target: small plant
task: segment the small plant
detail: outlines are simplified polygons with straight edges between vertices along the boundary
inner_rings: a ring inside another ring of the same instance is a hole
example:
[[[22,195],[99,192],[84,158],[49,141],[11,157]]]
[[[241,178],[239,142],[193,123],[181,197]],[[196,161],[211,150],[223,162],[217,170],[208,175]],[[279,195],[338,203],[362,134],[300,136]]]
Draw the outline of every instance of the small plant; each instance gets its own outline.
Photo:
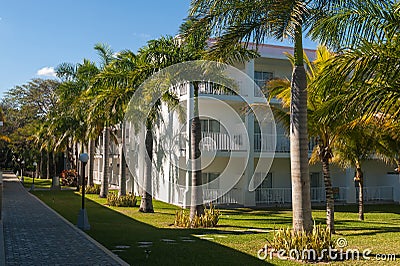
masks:
[[[85,192],[87,194],[99,194],[100,192],[100,186],[99,184],[95,184],[92,186],[87,186]]]
[[[118,196],[118,194],[114,192],[109,192],[108,196],[107,197],[107,203],[109,206],[124,207],[132,207],[136,206],[137,200],[135,196],[131,194],[129,194],[125,196]]]
[[[78,175],[76,171],[77,170],[72,169],[70,170],[65,170],[61,172],[60,177],[60,181],[62,186],[73,186],[71,187],[77,186],[77,179]]]
[[[274,229],[272,241],[268,241],[271,248],[277,251],[281,250],[285,251],[286,256],[295,250],[299,255],[299,259],[307,261],[328,260],[328,254],[327,250],[331,249],[332,251],[335,247],[335,241],[332,239],[330,229],[327,227],[323,227],[320,225],[314,225],[312,232],[308,233],[304,231],[300,231],[296,232],[290,228],[275,230]],[[312,249],[312,253],[308,252]]]
[[[176,211],[175,218],[175,223],[174,221],[175,226],[187,228],[210,227],[215,227],[219,221],[220,211],[216,209],[215,208],[211,203],[209,208],[208,210],[205,206],[204,213],[204,214],[200,216],[196,216],[193,220],[194,221],[190,221],[190,216],[189,212],[183,209],[180,211]]]

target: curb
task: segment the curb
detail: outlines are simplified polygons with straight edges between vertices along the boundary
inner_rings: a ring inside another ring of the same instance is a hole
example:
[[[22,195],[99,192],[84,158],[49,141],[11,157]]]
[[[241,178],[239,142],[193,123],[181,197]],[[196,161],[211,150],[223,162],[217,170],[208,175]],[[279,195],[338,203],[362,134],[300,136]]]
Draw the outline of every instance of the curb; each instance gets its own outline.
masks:
[[[5,262],[5,253],[4,244],[3,227],[3,223],[1,219],[0,220],[0,266],[4,266],[6,265]]]
[[[3,194],[2,196],[3,190],[3,173],[4,172],[0,171],[0,266],[5,266],[5,251],[4,247],[5,245],[4,241],[3,224],[3,216],[4,216],[2,208],[3,207],[2,204],[3,198],[2,200]]]

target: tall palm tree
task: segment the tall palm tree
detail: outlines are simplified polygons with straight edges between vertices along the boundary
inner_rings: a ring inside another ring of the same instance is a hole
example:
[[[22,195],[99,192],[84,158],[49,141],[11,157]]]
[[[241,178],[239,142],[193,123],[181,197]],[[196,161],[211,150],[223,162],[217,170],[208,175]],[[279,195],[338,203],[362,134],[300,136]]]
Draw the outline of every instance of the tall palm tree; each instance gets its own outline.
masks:
[[[352,24],[359,23],[370,29],[366,30],[362,26],[350,29],[358,38],[358,42],[353,45],[339,51],[322,73],[320,79],[315,81],[317,87],[324,91],[329,91],[333,88],[346,87],[346,92],[335,99],[337,103],[333,113],[338,116],[355,110],[359,113],[369,114],[380,113],[392,115],[394,119],[399,117],[399,111],[398,99],[400,95],[400,68],[395,66],[400,65],[400,38],[398,34],[400,27],[400,18],[398,14],[400,10],[400,3],[396,1],[360,1],[352,0],[348,7],[338,10],[337,14],[321,19],[316,28],[316,32],[321,32],[335,24],[333,34],[340,35],[345,29],[344,20],[353,20]]]
[[[334,0],[294,1],[289,0],[277,1],[256,1],[194,0],[191,4],[190,15],[199,20],[194,27],[201,28],[211,28],[217,41],[210,53],[222,54],[238,43],[242,43],[247,47],[252,40],[256,48],[261,43],[272,37],[279,40],[287,38],[293,40],[294,58],[294,64],[291,83],[291,102],[290,110],[291,114],[290,129],[292,197],[293,227],[295,231],[304,230],[311,231],[313,225],[311,213],[310,188],[307,153],[308,148],[307,117],[307,84],[303,58],[303,31],[308,29],[311,36],[315,39],[321,38],[327,44],[350,43],[354,43],[358,38],[352,34],[361,29],[366,33],[371,33],[368,23],[362,24],[347,17],[341,17],[342,23],[323,28],[318,22],[322,19],[328,19],[339,11],[342,6],[351,6],[355,0],[346,1]],[[346,30],[338,31],[340,24]],[[335,29],[337,34],[331,34]]]
[[[73,165],[78,172],[78,143],[81,143],[81,152],[83,152],[83,146],[88,143],[89,140],[96,138],[99,134],[100,129],[95,133],[90,134],[90,121],[87,120],[87,114],[85,111],[87,108],[87,98],[85,94],[90,87],[92,78],[99,72],[99,70],[95,63],[88,60],[84,59],[82,63],[74,64],[64,63],[59,65],[56,69],[57,76],[63,80],[58,93],[59,93],[60,100],[58,106],[58,115],[56,115],[55,126],[64,128],[64,133],[60,139],[58,144],[62,144],[68,149],[74,145],[75,155],[75,161]],[[89,166],[93,164],[93,157],[92,153],[89,159]],[[89,167],[89,176],[93,176],[93,167]],[[69,144],[71,140],[74,144]],[[94,145],[88,145],[92,147]]]
[[[126,49],[125,51],[119,52],[102,70],[93,80],[89,93],[91,96],[91,112],[102,118],[111,122],[111,124],[120,124],[120,129],[122,138],[120,145],[120,185],[119,196],[126,195],[126,167],[125,150],[124,152],[126,138],[125,134],[126,128],[123,119],[127,105],[134,91],[139,84],[138,81],[142,82],[142,80],[133,75],[136,68],[136,55],[132,52]],[[88,119],[93,119],[92,117]]]
[[[364,220],[364,214],[363,185],[364,179],[363,181],[364,174],[362,170],[362,162],[372,157],[379,144],[377,140],[376,132],[373,124],[369,123],[359,123],[362,121],[356,121],[356,124],[343,130],[342,133],[341,138],[336,141],[334,149],[335,149],[335,156],[333,161],[343,167],[354,167],[356,172],[355,173],[354,181],[358,184],[358,192],[359,220]]]
[[[339,121],[330,119],[330,113],[325,111],[326,106],[330,104],[329,98],[337,94],[337,91],[332,91],[330,95],[324,96],[317,93],[321,92],[312,86],[314,81],[318,78],[325,65],[333,55],[328,50],[325,46],[319,46],[316,52],[316,61],[310,62],[306,54],[304,54],[306,68],[308,88],[307,86],[308,96],[307,112],[308,114],[308,128],[309,136],[317,139],[317,144],[313,151],[310,159],[310,163],[320,162],[322,165],[322,170],[324,179],[326,199],[326,221],[327,225],[330,229],[331,233],[335,233],[334,224],[334,199],[331,176],[330,175],[330,162],[333,156],[333,147],[335,142],[340,136],[342,127],[346,126],[345,118]],[[281,100],[283,105],[283,109],[272,107],[275,117],[285,125],[289,126],[290,113],[287,111],[290,105],[290,81],[287,79],[277,78],[267,82],[268,96],[270,100],[274,97]],[[287,54],[289,61],[293,64],[294,60],[293,55]]]

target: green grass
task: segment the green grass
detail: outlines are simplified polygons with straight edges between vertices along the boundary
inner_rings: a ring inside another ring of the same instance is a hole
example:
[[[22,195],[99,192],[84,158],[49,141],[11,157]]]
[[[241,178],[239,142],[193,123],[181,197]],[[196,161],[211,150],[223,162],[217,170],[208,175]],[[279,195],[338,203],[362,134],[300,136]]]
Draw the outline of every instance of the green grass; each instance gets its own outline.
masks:
[[[35,178],[35,188],[42,189],[49,189],[51,186],[51,179],[43,179]],[[33,181],[33,178],[27,177],[24,176],[24,184],[23,182],[24,187],[30,189]]]
[[[115,250],[117,245],[125,245],[130,246],[128,250],[116,252],[120,257],[132,265],[264,265],[269,263],[277,265],[301,265],[300,263],[275,259],[262,261],[257,258],[257,251],[264,246],[266,238],[271,238],[272,233],[255,232],[250,229],[262,229],[271,231],[275,228],[291,227],[291,211],[279,209],[257,210],[247,208],[233,209],[221,209],[222,214],[218,227],[211,229],[181,229],[173,226],[175,211],[180,208],[154,200],[155,214],[146,214],[138,212],[138,207],[130,208],[104,206],[107,199],[101,199],[96,195],[87,195],[87,209],[91,230],[86,233],[111,250]],[[400,205],[370,205],[366,207],[365,222],[357,221],[357,206],[336,206],[336,223],[337,233],[334,238],[345,237],[348,242],[350,248],[357,248],[361,250],[368,248],[372,249],[372,254],[389,253],[397,254],[397,261],[390,264],[400,263],[399,245],[400,241]],[[80,195],[72,191],[35,191],[33,193],[75,225],[80,207]],[[317,209],[312,212],[317,223],[324,223],[325,213],[323,209]],[[152,241],[153,245],[147,248],[139,247],[140,241]],[[345,262],[334,262],[333,265],[355,265],[355,260]],[[377,261],[357,261],[361,265],[375,265]],[[168,239],[177,240],[172,245],[161,240]],[[190,243],[182,240],[188,237],[196,241]],[[147,259],[145,249],[152,250]]]

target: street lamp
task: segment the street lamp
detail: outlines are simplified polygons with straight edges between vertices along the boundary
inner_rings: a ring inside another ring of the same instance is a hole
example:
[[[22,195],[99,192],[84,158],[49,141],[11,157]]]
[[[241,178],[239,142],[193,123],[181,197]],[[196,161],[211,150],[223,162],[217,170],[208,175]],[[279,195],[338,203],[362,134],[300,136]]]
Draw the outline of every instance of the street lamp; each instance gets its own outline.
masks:
[[[21,181],[23,185],[24,183],[23,169],[25,161],[23,159],[21,162]]]
[[[35,167],[35,171],[33,175],[33,181],[31,187],[31,189],[29,190],[34,191],[35,185],[35,179],[37,172],[37,163],[35,162],[33,162],[33,166]]]
[[[88,221],[88,218],[87,213],[85,207],[85,167],[89,159],[89,157],[87,153],[83,153],[79,155],[79,159],[82,163],[81,171],[82,189],[82,204],[81,209],[78,216],[78,221],[77,225],[79,229],[86,230],[90,230],[90,225]]]

